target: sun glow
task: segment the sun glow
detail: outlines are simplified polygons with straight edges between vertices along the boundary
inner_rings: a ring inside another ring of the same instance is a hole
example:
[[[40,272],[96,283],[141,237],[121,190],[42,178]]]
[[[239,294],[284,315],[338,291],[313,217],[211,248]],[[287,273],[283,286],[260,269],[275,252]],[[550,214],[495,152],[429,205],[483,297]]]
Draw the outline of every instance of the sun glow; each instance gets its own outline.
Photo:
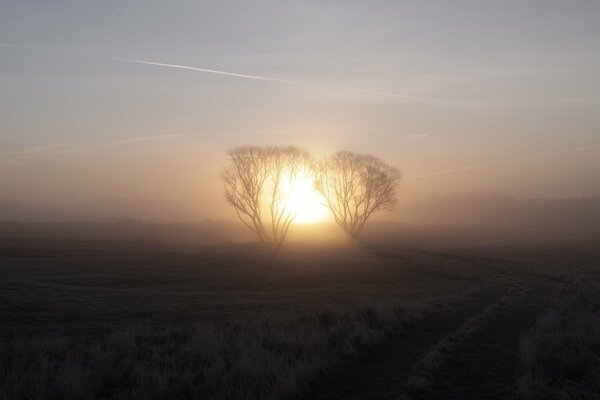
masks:
[[[293,179],[287,178],[282,185],[282,190],[285,195],[285,206],[295,217],[293,223],[314,223],[326,221],[330,218],[330,214],[329,210],[324,203],[324,199],[320,193],[314,188],[313,180],[309,173],[305,172],[301,172]]]

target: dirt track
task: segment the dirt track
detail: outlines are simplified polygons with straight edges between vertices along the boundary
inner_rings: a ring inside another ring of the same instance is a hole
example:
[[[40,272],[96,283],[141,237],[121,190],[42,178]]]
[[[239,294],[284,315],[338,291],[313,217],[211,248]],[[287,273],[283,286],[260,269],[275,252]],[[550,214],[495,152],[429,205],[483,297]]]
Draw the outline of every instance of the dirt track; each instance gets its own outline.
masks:
[[[436,312],[413,325],[405,327],[400,334],[374,347],[362,349],[357,356],[313,382],[301,397],[316,399],[409,399],[417,400],[434,399],[452,400],[481,399],[506,399],[515,397],[515,379],[518,373],[518,352],[520,339],[529,327],[551,304],[560,284],[543,278],[510,276],[503,273],[502,277],[512,281],[512,289],[505,283],[498,283],[478,297],[467,300],[448,310]]]

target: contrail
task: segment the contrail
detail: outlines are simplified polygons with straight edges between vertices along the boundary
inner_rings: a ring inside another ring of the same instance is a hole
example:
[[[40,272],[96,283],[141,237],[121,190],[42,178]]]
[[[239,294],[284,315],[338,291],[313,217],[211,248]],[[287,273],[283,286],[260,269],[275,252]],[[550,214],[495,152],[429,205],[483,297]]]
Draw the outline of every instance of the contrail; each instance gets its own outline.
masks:
[[[54,153],[73,153],[77,152],[93,150],[95,148],[99,148],[110,147],[128,144],[141,142],[158,139],[178,137],[181,135],[177,134],[164,134],[162,135],[156,135],[136,137],[124,139],[112,142],[95,144],[91,144],[83,145],[78,149],[68,149],[60,151]]]
[[[286,79],[254,75],[237,73],[225,71],[202,68],[176,64],[169,64],[135,59],[123,58],[116,58],[116,60],[133,63],[180,69],[196,71],[215,74],[248,79],[296,84],[296,81]],[[437,103],[449,105],[456,105],[457,103],[442,100],[405,95],[396,93],[383,92],[379,91],[349,87],[347,90],[362,93],[381,96],[392,97],[412,101]]]
[[[109,143],[98,145],[100,147],[112,146],[131,143],[140,142],[150,140],[165,138],[169,138],[181,136],[177,134],[165,134],[163,135],[157,135],[138,137],[125,139]]]
[[[34,47],[24,45],[5,43],[0,43],[0,47],[16,48],[23,49],[33,49]]]
[[[243,135],[257,135],[276,132],[281,132],[286,130],[285,128],[277,127],[270,128],[259,129],[241,130],[233,130],[213,131],[201,132],[196,135],[201,136],[215,136],[222,137],[226,136]]]
[[[178,137],[178,134],[166,134],[162,135],[158,135],[137,137],[125,139],[107,143],[92,144],[78,143],[74,142],[66,143],[51,144],[15,151],[0,153],[0,157],[8,157],[24,155],[45,153],[60,154],[74,153],[91,150],[96,148],[100,148],[120,145],[145,141],[164,138]]]
[[[527,160],[539,158],[586,150],[594,148],[600,148],[600,143],[594,144],[585,146],[558,151],[538,154],[534,155],[520,157],[473,165],[446,170],[406,178],[406,180],[410,180],[442,175],[482,168],[492,166]]]
[[[173,68],[196,71],[215,74],[256,80],[269,81],[288,83],[296,83],[290,80],[270,77],[237,73],[217,70],[208,69],[182,65],[161,63],[134,59],[122,58],[116,58],[117,60],[134,63],[157,66]]]
[[[59,143],[33,147],[31,148],[20,150],[8,152],[0,153],[0,156],[8,156],[23,155],[39,153],[50,152],[54,152],[63,149],[79,145],[77,144],[79,143],[71,142],[69,143]]]
[[[448,101],[435,99],[412,96],[396,93],[385,92],[372,90],[349,87],[347,90],[362,93],[380,96],[392,97],[406,100],[410,101],[429,102],[451,105],[457,105],[457,103],[452,102]]]

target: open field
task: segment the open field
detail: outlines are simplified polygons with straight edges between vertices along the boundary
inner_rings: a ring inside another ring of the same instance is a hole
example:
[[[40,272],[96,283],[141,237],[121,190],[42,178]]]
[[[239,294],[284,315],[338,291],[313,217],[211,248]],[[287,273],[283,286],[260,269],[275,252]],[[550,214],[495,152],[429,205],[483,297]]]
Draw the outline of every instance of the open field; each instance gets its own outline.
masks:
[[[246,244],[197,245],[115,240],[21,238],[4,239],[0,247],[1,361],[1,389],[7,398],[201,398],[229,399],[312,398],[335,399],[400,398],[416,399],[595,398],[597,388],[591,384],[600,370],[595,337],[599,309],[587,300],[573,300],[574,293],[595,293],[590,287],[600,276],[599,253],[593,246],[448,247],[401,246],[389,241],[372,241],[361,245],[292,243],[272,261],[257,246]],[[563,379],[544,353],[545,343],[564,349],[563,342],[578,350],[561,356],[568,365],[585,365],[581,380]],[[577,330],[546,328],[562,324],[568,312],[586,312],[577,321]],[[573,336],[589,338],[574,344]],[[577,358],[582,351],[587,354],[585,361]]]
[[[302,0],[224,1],[0,1],[0,357],[0,400],[600,400],[600,1],[483,1],[479,0],[329,1]]]
[[[273,262],[251,245],[221,246],[199,248],[147,247],[128,248],[99,243],[59,243],[9,244],[3,251],[2,272],[3,330],[16,328],[31,331],[43,330],[61,332],[102,330],[108,326],[135,322],[178,323],[193,321],[228,322],[246,318],[288,316],[292,313],[309,313],[330,308],[340,309],[375,304],[420,304],[465,294],[478,286],[469,280],[443,279],[434,282],[426,275],[414,272],[412,261],[381,257],[347,247],[314,249],[300,248],[290,249]]]

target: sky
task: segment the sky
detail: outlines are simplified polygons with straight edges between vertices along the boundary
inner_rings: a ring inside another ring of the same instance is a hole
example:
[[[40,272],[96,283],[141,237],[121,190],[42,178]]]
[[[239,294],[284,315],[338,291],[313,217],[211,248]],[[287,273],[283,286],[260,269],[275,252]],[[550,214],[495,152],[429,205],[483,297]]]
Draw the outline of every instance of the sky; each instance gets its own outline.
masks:
[[[600,187],[600,2],[594,1],[197,1],[26,1],[1,0],[0,5],[0,219],[97,219],[129,217],[179,221],[235,217],[224,203],[219,174],[225,164],[227,149],[244,144],[301,146],[320,156],[345,149],[372,154],[402,169],[401,197],[418,193],[502,193],[521,198],[599,196]]]

